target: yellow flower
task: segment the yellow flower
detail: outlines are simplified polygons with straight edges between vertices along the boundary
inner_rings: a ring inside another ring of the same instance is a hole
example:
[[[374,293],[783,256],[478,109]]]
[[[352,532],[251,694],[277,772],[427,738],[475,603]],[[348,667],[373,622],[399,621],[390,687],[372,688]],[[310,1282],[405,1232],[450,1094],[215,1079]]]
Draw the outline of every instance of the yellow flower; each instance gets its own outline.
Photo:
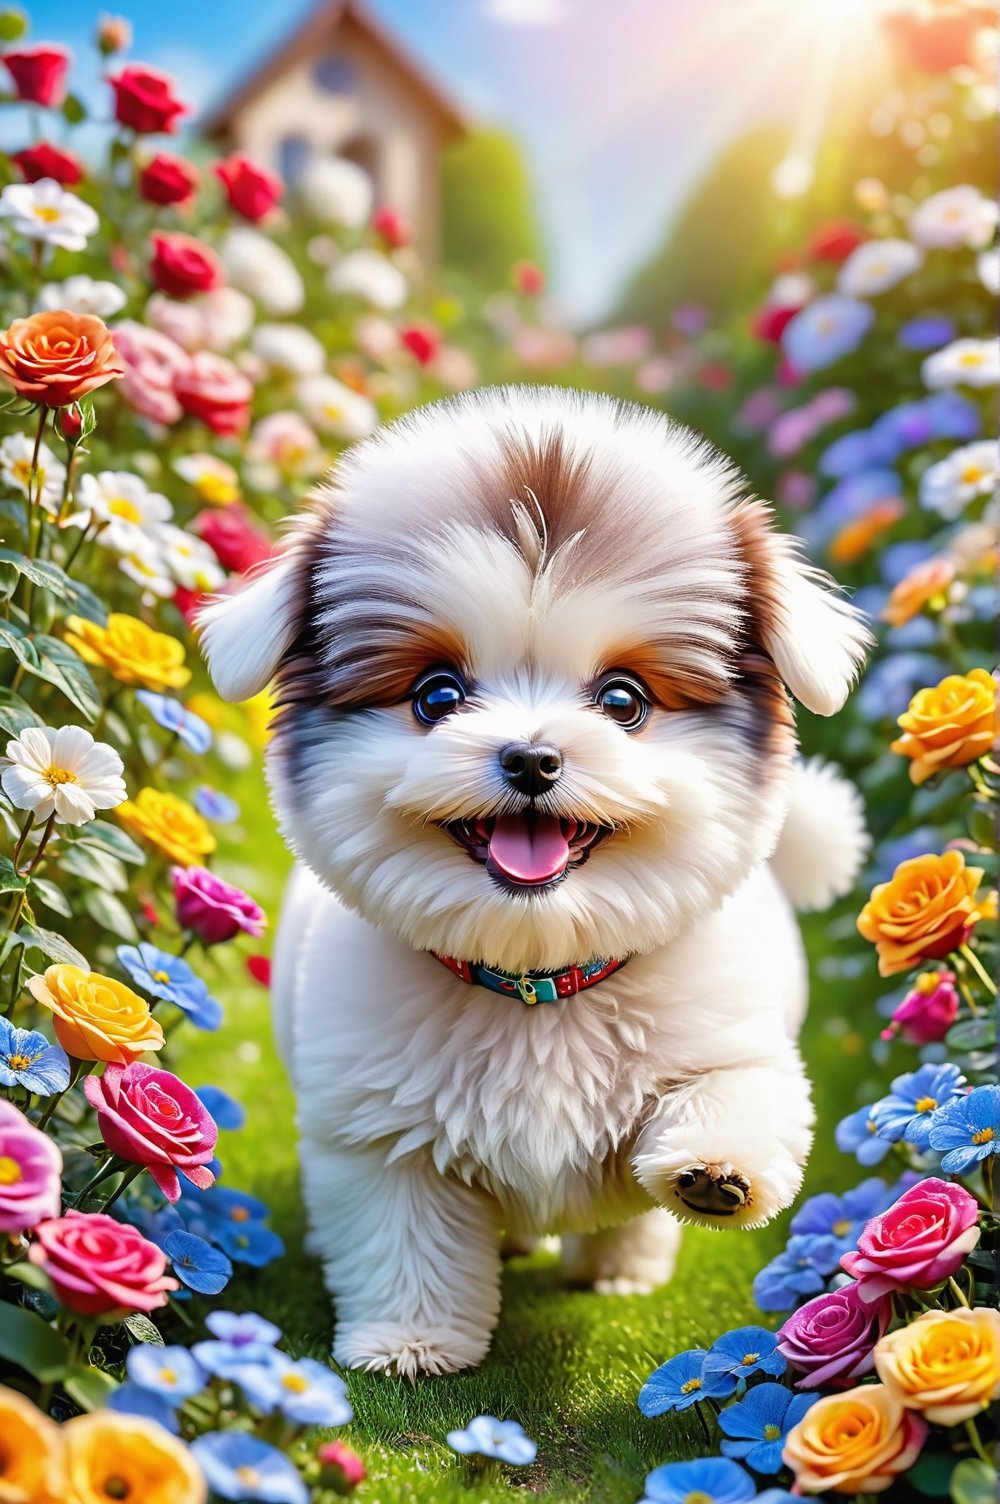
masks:
[[[138,619],[122,613],[110,613],[105,628],[74,616],[68,619],[65,640],[86,662],[106,667],[121,683],[142,685],[155,690],[177,689],[185,685],[192,675],[184,662],[184,647],[177,639],[154,630]]]
[[[888,1490],[896,1476],[911,1467],[919,1452],[927,1429],[924,1421],[907,1409],[880,1384],[858,1386],[843,1393],[820,1397],[786,1437],[782,1458],[794,1473],[798,1492],[817,1493],[829,1490],[842,1493],[874,1493]]]
[[[147,1002],[125,985],[95,972],[88,972],[69,964],[57,964],[29,980],[28,987],[36,1001],[53,1012],[55,1034],[63,1048],[72,1058],[128,1065],[146,1052],[162,1049],[164,1038],[161,1025],[151,1016]]]
[[[921,689],[911,700],[908,709],[897,721],[904,735],[892,743],[892,750],[911,759],[910,776],[913,783],[920,784],[942,769],[966,766],[989,752],[998,730],[998,711],[995,681],[985,669],[976,668],[967,675],[948,675],[934,688]]]
[[[203,1475],[186,1445],[153,1420],[101,1409],[69,1420],[62,1428],[68,1452],[69,1504],[110,1504],[119,1499],[140,1504],[207,1504],[207,1487]]]
[[[964,1422],[1000,1396],[1000,1312],[989,1307],[924,1312],[906,1326],[883,1336],[874,1350],[875,1367],[888,1392],[907,1408],[919,1410],[931,1422],[949,1427]]]
[[[0,1504],[66,1504],[66,1471],[64,1442],[59,1427],[22,1395],[11,1389],[0,1386]]]
[[[980,919],[993,915],[992,895],[976,896],[984,871],[966,867],[963,853],[951,850],[941,855],[927,854],[899,863],[888,883],[877,884],[858,918],[857,927],[863,937],[877,946],[879,974],[887,976],[912,969],[926,959],[940,959],[961,946]]]
[[[265,690],[245,703],[243,708],[246,714],[251,737],[255,746],[263,751],[272,736],[272,723],[275,711],[275,701],[269,689]]]
[[[956,572],[954,563],[950,559],[936,558],[920,564],[895,586],[882,613],[884,620],[894,627],[902,626],[912,619],[929,603],[937,610],[946,604],[948,589],[954,580]]]
[[[132,832],[144,838],[164,852],[181,866],[197,865],[216,849],[217,842],[207,823],[190,804],[175,795],[145,786],[133,800],[126,801],[117,808],[116,815]]]

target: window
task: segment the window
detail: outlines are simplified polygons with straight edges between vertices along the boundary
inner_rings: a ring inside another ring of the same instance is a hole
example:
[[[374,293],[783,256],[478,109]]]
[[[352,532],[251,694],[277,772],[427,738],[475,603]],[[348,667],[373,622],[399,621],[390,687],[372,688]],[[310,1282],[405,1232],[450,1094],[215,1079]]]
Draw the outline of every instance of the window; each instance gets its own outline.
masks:
[[[354,67],[345,57],[329,56],[319,60],[313,70],[313,78],[318,87],[329,93],[344,94],[352,92],[356,83],[356,75]]]
[[[291,186],[298,181],[311,153],[310,143],[305,137],[293,135],[282,138],[279,148],[279,171],[285,183]]]

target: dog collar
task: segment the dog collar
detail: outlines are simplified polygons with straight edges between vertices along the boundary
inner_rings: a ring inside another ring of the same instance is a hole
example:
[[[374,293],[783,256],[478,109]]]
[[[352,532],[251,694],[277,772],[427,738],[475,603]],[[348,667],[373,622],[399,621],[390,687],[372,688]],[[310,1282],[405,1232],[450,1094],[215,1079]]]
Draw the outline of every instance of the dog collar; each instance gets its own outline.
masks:
[[[464,982],[485,987],[495,992],[520,999],[527,1006],[543,1003],[554,1003],[574,995],[595,985],[625,965],[626,959],[594,959],[581,966],[572,966],[558,973],[529,972],[512,974],[431,952],[436,959]]]

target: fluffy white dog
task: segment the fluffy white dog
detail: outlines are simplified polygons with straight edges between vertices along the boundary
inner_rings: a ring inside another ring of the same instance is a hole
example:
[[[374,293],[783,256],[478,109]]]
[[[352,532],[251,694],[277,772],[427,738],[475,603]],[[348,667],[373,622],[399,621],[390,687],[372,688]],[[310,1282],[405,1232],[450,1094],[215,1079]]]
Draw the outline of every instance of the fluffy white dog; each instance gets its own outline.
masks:
[[[281,827],[299,859],[282,918],[274,983],[275,1031],[295,1087],[311,1239],[337,1303],[335,1357],[346,1365],[440,1374],[482,1361],[499,1312],[500,1239],[560,1232],[569,1277],[607,1290],[649,1288],[671,1276],[681,1222],[759,1226],[795,1197],[811,1138],[811,1097],[794,1037],[807,999],[803,952],[789,901],[817,907],[848,888],[866,845],[857,793],[825,768],[799,765],[788,691],[823,716],[843,704],[869,639],[859,615],[774,527],[768,506],[745,497],[742,476],[706,443],[647,409],[557,389],[515,388],[464,395],[407,416],[347,453],[271,568],[202,615],[205,652],[220,693],[237,701],[275,681],[278,710],[268,769]]]

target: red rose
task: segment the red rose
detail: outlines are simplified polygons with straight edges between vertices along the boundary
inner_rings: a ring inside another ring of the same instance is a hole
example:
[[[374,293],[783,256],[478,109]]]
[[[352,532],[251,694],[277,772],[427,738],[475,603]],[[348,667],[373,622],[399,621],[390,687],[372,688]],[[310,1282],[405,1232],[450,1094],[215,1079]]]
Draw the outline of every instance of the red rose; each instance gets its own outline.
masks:
[[[46,45],[37,45],[3,53],[3,60],[14,82],[17,99],[47,107],[61,105],[66,95],[66,75],[72,55],[64,48]]]
[[[177,117],[188,112],[189,107],[175,97],[173,80],[166,74],[146,65],[129,65],[110,80],[115,93],[115,118],[121,124],[129,127],[140,134],[174,133]]]
[[[265,218],[284,195],[284,183],[280,177],[243,155],[234,153],[229,157],[214,164],[213,170],[222,183],[230,206],[245,218],[255,223]]]
[[[841,263],[867,238],[863,231],[851,221],[829,221],[816,229],[809,242],[809,255],[816,260]]]
[[[69,1211],[62,1217],[39,1223],[27,1256],[46,1273],[61,1304],[80,1315],[105,1317],[116,1320],[135,1311],[147,1313],[166,1304],[168,1292],[180,1288],[176,1280],[166,1275],[166,1255],[130,1225],[117,1222],[112,1216]]]
[[[10,155],[12,160],[17,164],[27,182],[32,183],[44,178],[50,178],[65,186],[78,183],[84,175],[82,165],[76,156],[43,141]]]
[[[222,565],[227,571],[244,573],[260,562],[270,558],[273,550],[270,538],[253,524],[249,512],[239,503],[233,503],[223,508],[206,510],[197,514],[191,522],[192,529],[212,548]]]
[[[220,436],[235,436],[244,432],[249,421],[253,387],[249,379],[228,359],[206,351],[194,354],[187,368],[175,381],[174,392],[184,411],[199,419]]]
[[[403,328],[400,332],[401,343],[412,353],[420,365],[428,366],[439,351],[441,342],[438,332],[431,324],[414,324]]]
[[[412,228],[398,211],[389,206],[383,206],[376,211],[372,218],[371,225],[374,232],[392,249],[398,249],[410,243],[412,239]]]
[[[536,264],[526,261],[519,261],[512,267],[512,277],[515,288],[518,292],[530,296],[537,296],[544,290],[545,280],[544,272]]]
[[[140,172],[139,187],[142,197],[149,202],[161,205],[183,205],[189,202],[196,192],[200,179],[197,169],[186,159],[162,151],[152,158]]]
[[[799,306],[779,306],[766,304],[752,316],[750,326],[755,337],[763,341],[779,344],[785,328],[800,310]]]
[[[153,249],[149,271],[155,286],[170,296],[182,299],[211,290],[224,282],[225,276],[223,265],[211,247],[194,237],[182,232],[154,231],[150,238]]]

